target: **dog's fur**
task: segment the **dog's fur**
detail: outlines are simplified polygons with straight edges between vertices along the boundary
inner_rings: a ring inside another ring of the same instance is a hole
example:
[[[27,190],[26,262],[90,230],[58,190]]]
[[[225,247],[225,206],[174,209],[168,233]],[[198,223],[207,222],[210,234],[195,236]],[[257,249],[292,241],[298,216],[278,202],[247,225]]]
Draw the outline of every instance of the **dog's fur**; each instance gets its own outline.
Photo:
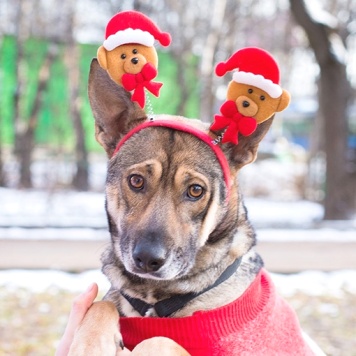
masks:
[[[121,336],[117,326],[119,315],[114,305],[107,301],[93,302],[93,304],[88,311],[85,318],[80,325],[76,332],[74,341],[71,345],[68,356],[89,355],[102,355],[102,350],[105,350],[104,355],[115,355],[117,350],[122,343]],[[100,333],[98,333],[96,327],[99,323],[101,327]]]
[[[111,236],[111,245],[102,257],[103,271],[111,283],[111,287],[105,298],[114,303],[120,314],[124,316],[139,316],[120,292],[152,304],[178,294],[201,291],[213,283],[231,263],[241,256],[243,261],[237,271],[224,283],[194,299],[171,317],[188,316],[198,310],[211,310],[236,300],[248,287],[261,269],[263,262],[253,248],[255,244],[255,233],[249,222],[238,184],[238,171],[245,165],[254,161],[259,143],[268,131],[273,119],[260,124],[255,132],[249,137],[240,136],[238,146],[228,144],[221,146],[230,166],[231,184],[228,200],[228,190],[225,184],[221,167],[212,150],[195,136],[166,128],[148,128],[137,133],[124,144],[117,154],[113,156],[115,148],[124,135],[137,125],[147,120],[146,113],[130,100],[130,94],[112,81],[104,70],[93,59],[89,81],[89,98],[95,119],[96,139],[105,149],[109,158],[106,191],[106,206]],[[209,126],[197,120],[190,120],[180,117],[162,115],[156,118],[183,121],[216,138],[216,134],[209,131]],[[153,308],[147,315],[155,316]],[[196,189],[201,196],[195,197]]]

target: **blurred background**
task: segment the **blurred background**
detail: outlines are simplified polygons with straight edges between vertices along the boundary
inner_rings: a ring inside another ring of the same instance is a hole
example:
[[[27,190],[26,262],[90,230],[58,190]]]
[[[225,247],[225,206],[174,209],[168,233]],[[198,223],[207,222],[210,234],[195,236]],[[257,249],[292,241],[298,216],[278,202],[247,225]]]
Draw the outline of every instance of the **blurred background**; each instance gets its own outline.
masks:
[[[103,294],[109,285],[100,272],[100,254],[109,242],[104,207],[106,155],[94,138],[94,123],[87,97],[87,82],[90,63],[103,41],[106,23],[116,12],[135,9],[147,15],[172,36],[172,44],[167,48],[157,47],[159,54],[159,81],[163,82],[160,98],[150,97],[154,113],[176,114],[211,122],[224,100],[229,76],[218,78],[214,73],[215,64],[225,60],[238,49],[247,46],[259,46],[271,52],[280,65],[282,86],[292,94],[292,102],[288,109],[276,115],[271,131],[262,143],[257,162],[241,170],[240,179],[250,217],[256,228],[259,241],[258,248],[280,291],[296,309],[303,327],[329,355],[356,355],[356,136],[356,0],[350,0],[108,0],[0,0],[0,355],[47,355],[52,353],[63,331],[73,296],[84,290],[91,281],[98,281]]]

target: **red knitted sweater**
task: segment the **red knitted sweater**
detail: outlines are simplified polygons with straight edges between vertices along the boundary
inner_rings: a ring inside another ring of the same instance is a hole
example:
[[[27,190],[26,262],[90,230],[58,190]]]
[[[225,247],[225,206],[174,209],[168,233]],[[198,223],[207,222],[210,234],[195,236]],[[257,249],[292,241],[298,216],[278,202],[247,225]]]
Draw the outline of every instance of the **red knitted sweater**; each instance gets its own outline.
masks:
[[[193,356],[225,356],[248,355],[252,356],[261,355],[267,356],[284,355],[314,355],[303,339],[298,321],[294,312],[283,299],[276,295],[274,286],[266,271],[262,270],[244,294],[235,301],[223,307],[209,311],[199,311],[188,317],[178,318],[126,317],[120,318],[121,333],[126,347],[132,350],[137,344],[146,339],[156,336],[164,336],[172,339],[182,346]]]

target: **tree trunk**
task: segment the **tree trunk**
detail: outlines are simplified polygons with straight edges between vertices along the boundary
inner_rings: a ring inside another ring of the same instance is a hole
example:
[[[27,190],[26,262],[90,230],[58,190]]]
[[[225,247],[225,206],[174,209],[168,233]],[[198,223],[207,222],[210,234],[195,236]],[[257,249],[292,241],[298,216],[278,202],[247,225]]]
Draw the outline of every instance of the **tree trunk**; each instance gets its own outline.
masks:
[[[82,191],[87,191],[89,188],[89,169],[88,154],[85,141],[85,132],[80,111],[81,107],[81,102],[79,93],[80,87],[80,70],[79,63],[80,53],[78,44],[75,41],[73,37],[74,19],[74,7],[69,3],[68,38],[68,44],[66,56],[68,79],[69,105],[70,107],[70,116],[72,120],[75,134],[75,151],[76,171],[73,177],[72,184],[75,189]]]
[[[214,86],[213,84],[214,70],[214,58],[218,43],[225,14],[226,4],[226,0],[215,0],[211,15],[211,24],[205,45],[202,53],[201,72],[202,89],[200,103],[200,118],[204,121],[211,122],[214,111],[215,95],[213,90]]]
[[[186,110],[189,97],[192,91],[192,83],[189,83],[189,79],[187,73],[187,69],[189,65],[188,61],[190,60],[189,56],[191,55],[189,51],[180,52],[176,51],[171,52],[177,64],[177,80],[178,86],[180,93],[180,98],[176,112],[177,115],[187,116]]]
[[[175,114],[185,116],[187,115],[187,106],[189,98],[193,91],[196,83],[191,83],[192,78],[188,74],[188,68],[192,65],[188,62],[192,60],[192,40],[194,36],[190,34],[181,35],[177,41],[173,41],[170,48],[170,52],[177,65],[177,72],[176,76],[177,84],[180,93],[179,100]],[[177,21],[174,25],[174,28],[168,29],[173,25],[168,23],[163,24],[163,28],[171,33],[174,38],[174,32],[178,29],[183,29],[193,27],[192,22],[196,21],[187,15],[188,11],[193,11],[185,3],[174,0],[167,0],[164,5],[167,6],[167,12],[173,12],[177,14],[179,19]]]
[[[79,53],[78,46],[76,45],[72,48],[71,55],[78,58],[72,60],[76,61],[76,65],[71,66],[68,70],[69,77],[68,80],[70,100],[70,115],[72,119],[75,135],[76,142],[75,149],[76,171],[72,181],[72,185],[76,190],[85,191],[89,190],[89,169],[88,154],[85,142],[85,133],[80,112],[81,102],[79,95],[79,61],[78,59]]]
[[[27,10],[27,1],[19,0],[17,5],[16,22],[16,32],[15,36],[16,40],[16,55],[15,59],[16,65],[16,75],[15,73],[16,86],[13,95],[14,114],[13,119],[15,141],[14,144],[14,153],[20,160],[21,154],[21,140],[25,127],[22,116],[21,111],[21,101],[22,93],[24,85],[23,62],[23,48],[24,42],[26,38],[26,34],[27,30],[24,23],[25,13]],[[21,162],[20,164],[20,171],[21,169]],[[20,175],[21,178],[21,172]]]
[[[346,74],[346,66],[333,50],[333,37],[337,36],[334,30],[329,28],[324,24],[314,21],[308,12],[304,1],[298,0],[290,0],[291,8],[293,14],[297,22],[302,26],[306,33],[309,40],[310,45],[313,50],[320,69],[319,90],[319,108],[323,123],[323,132],[325,143],[324,148],[326,156],[326,174],[324,207],[325,207],[324,219],[338,220],[351,218],[354,211],[355,196],[352,187],[352,181],[354,177],[347,171],[347,143],[348,133],[347,112],[351,91],[351,87]]]
[[[45,58],[38,74],[38,83],[36,95],[28,120],[26,122],[22,112],[22,94],[25,83],[23,48],[29,30],[27,21],[27,17],[31,12],[33,5],[31,1],[19,0],[17,5],[16,24],[16,43],[17,49],[16,60],[16,88],[14,94],[14,124],[15,140],[14,151],[19,163],[19,172],[20,176],[19,185],[22,188],[32,188],[32,183],[31,168],[32,154],[34,146],[34,135],[43,98],[43,94],[47,87],[49,77],[50,67],[55,57],[56,52],[56,47],[49,47]]]
[[[22,121],[20,128],[17,132],[16,147],[16,153],[18,157],[20,166],[20,180],[19,184],[21,188],[30,188],[33,186],[32,181],[31,169],[32,157],[34,146],[34,139],[35,131],[38,122],[38,118],[43,100],[43,96],[47,88],[50,76],[50,68],[54,60],[57,53],[57,46],[51,45],[48,49],[46,56],[39,71],[37,91],[31,111],[30,116],[27,122]]]
[[[6,185],[6,181],[4,169],[3,164],[3,158],[2,145],[1,128],[0,130],[0,187],[2,187]],[[1,126],[1,119],[0,121],[0,128]]]

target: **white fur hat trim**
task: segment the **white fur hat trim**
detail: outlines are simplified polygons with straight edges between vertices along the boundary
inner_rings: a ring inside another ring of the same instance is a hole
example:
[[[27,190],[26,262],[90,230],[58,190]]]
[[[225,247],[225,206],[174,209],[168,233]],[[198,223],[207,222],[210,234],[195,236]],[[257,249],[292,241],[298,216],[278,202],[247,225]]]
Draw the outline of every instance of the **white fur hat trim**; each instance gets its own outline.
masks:
[[[283,91],[279,85],[274,83],[269,79],[264,78],[262,75],[256,74],[250,72],[236,71],[233,74],[233,81],[243,84],[251,85],[257,87],[266,92],[273,98],[277,98],[281,96]]]
[[[109,36],[104,42],[103,45],[106,50],[110,51],[121,45],[125,44],[136,43],[141,44],[148,47],[153,47],[155,38],[149,32],[140,30],[141,29],[135,29],[129,28],[122,31],[119,31],[114,34]]]

